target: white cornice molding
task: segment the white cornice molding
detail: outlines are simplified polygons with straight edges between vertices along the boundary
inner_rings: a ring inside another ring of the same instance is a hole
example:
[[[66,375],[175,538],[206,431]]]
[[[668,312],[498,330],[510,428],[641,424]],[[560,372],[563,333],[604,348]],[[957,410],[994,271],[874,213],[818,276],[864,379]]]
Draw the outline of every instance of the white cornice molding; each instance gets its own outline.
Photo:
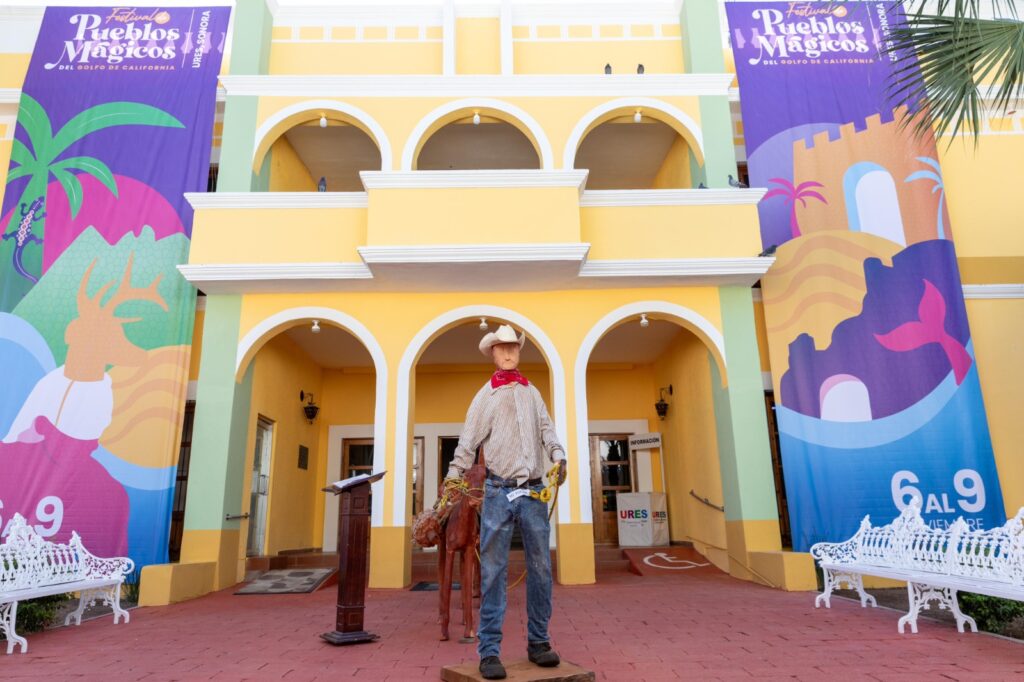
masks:
[[[199,264],[183,264],[176,267],[186,280],[198,286],[208,282],[247,282],[285,280],[353,280],[372,279],[373,275],[365,264],[361,263],[281,263]]]
[[[676,24],[679,20],[678,2],[667,0],[644,0],[605,2],[591,0],[585,3],[575,2],[560,2],[514,1],[510,3],[513,19],[517,24],[545,22],[550,23],[643,23]],[[395,0],[380,2],[341,2],[326,0],[308,0],[298,3],[282,2],[278,0],[266,0],[266,4],[278,24],[301,20],[329,23],[363,21],[382,21],[389,24],[401,23],[405,25],[434,21],[439,23],[445,2],[441,0]],[[461,17],[498,17],[503,3],[499,0],[454,0],[453,5],[454,16]]]
[[[368,204],[367,194],[363,192],[211,192],[207,193],[185,193],[185,198],[194,209],[299,209],[322,208],[367,208]]]
[[[509,96],[536,97],[571,96],[648,96],[653,97],[678,96],[727,95],[734,75],[723,74],[526,75],[381,75],[325,75],[303,76],[277,75],[225,75],[220,79],[229,96],[305,96],[350,98],[355,97],[468,97]]]
[[[962,286],[964,299],[1024,299],[1024,284],[966,284]]]
[[[764,274],[775,261],[775,257],[749,257],[747,258],[690,258],[668,259],[595,260],[587,261],[581,268],[579,277],[630,277],[634,278],[657,277],[700,277],[759,276]]]
[[[763,188],[723,188],[721,189],[680,189],[658,190],[591,190],[583,192],[580,202],[580,207],[617,207],[662,206],[715,205],[756,205],[768,190]]]
[[[20,104],[21,88],[0,88],[0,104]]]
[[[387,189],[458,188],[506,188],[575,187],[581,192],[588,174],[588,170],[548,170],[512,169],[511,170],[421,171],[361,171],[360,175],[366,190]]]
[[[379,264],[426,263],[462,263],[570,261],[581,262],[585,259],[590,247],[588,243],[571,243],[567,244],[494,244],[472,245],[433,245],[360,247],[357,249],[364,261],[369,265]]]

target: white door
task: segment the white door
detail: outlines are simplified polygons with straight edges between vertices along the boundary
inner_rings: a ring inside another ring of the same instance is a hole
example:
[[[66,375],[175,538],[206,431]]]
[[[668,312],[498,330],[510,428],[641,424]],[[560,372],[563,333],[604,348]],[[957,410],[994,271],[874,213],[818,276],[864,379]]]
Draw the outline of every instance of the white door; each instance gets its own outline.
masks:
[[[257,425],[251,481],[249,518],[247,545],[247,556],[259,556],[263,555],[267,511],[273,423],[260,418]]]

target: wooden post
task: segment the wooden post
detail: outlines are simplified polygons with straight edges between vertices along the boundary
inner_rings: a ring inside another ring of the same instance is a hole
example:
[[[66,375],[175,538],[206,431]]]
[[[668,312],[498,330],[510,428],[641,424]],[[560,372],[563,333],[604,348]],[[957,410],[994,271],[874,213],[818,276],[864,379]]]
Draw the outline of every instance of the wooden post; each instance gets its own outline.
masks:
[[[336,615],[336,630],[322,634],[321,638],[334,645],[343,645],[370,642],[380,637],[364,630],[365,593],[368,581],[368,550],[370,511],[370,484],[382,478],[386,471],[370,475],[363,475],[337,482],[323,491],[341,495],[339,507],[338,540],[339,567]]]

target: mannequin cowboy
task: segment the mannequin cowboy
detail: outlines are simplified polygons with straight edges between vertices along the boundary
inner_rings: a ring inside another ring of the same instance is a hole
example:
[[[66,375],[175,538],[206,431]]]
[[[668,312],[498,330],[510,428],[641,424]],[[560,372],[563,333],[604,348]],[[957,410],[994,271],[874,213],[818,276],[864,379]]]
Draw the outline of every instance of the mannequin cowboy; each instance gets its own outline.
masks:
[[[497,331],[485,335],[479,345],[480,351],[495,362],[496,370],[491,378],[478,392],[471,403],[447,479],[458,479],[472,464],[478,448],[482,445],[487,466],[487,476],[481,516],[481,601],[478,636],[481,675],[486,679],[503,679],[507,675],[499,657],[506,603],[508,556],[514,525],[518,524],[522,535],[527,565],[528,658],[541,667],[559,666],[560,659],[549,643],[548,625],[551,614],[552,577],[550,564],[548,507],[546,503],[529,495],[544,490],[543,477],[553,464],[558,464],[558,485],[563,484],[566,475],[565,454],[540,393],[517,369],[526,335],[517,336],[511,327],[502,324]]]

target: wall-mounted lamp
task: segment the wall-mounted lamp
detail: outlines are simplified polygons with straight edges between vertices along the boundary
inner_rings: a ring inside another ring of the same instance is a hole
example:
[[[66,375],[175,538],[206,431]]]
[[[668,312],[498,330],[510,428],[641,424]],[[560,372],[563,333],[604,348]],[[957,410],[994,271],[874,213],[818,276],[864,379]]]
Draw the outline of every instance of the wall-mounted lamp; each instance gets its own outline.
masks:
[[[640,325],[643,329],[649,327],[650,322],[647,318],[647,314],[643,313],[642,315],[641,313]]]
[[[637,66],[637,74],[642,76],[645,72],[645,68],[643,64],[639,63]]]
[[[321,116],[319,120],[319,125],[321,128],[325,128],[328,126],[328,122],[325,114],[321,114]]]
[[[304,402],[303,411],[308,422],[312,425],[320,409],[320,407],[314,403],[314,397],[312,393],[308,394],[300,390],[300,402]]]
[[[319,333],[321,330],[318,320],[313,320],[312,323],[311,332],[315,334]]]
[[[474,125],[479,125],[481,121],[481,119],[480,115],[478,111],[474,111],[473,118],[472,116],[472,121]]]
[[[673,395],[673,387],[671,384],[668,386],[659,388],[659,399],[655,404],[655,410],[660,420],[664,420],[667,414],[669,403],[665,402],[664,395],[667,390],[669,396]]]
[[[487,331],[489,327],[486,318],[482,317],[480,318],[479,329],[482,331]]]
[[[641,109],[637,109],[634,114],[633,119],[634,123],[641,123],[642,121],[642,111]]]

